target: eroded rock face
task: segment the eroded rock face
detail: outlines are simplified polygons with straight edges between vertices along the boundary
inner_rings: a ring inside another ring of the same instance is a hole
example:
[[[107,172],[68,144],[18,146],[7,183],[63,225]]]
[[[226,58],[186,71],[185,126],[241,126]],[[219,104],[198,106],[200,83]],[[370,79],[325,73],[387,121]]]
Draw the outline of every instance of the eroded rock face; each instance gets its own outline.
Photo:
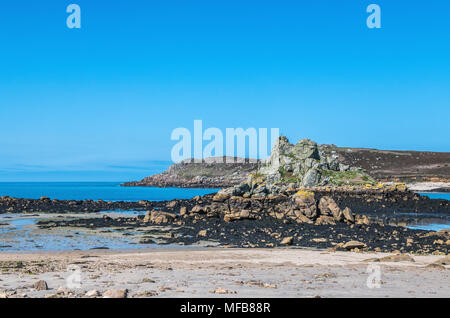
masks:
[[[267,185],[265,187],[268,193],[272,192],[270,187],[277,183],[293,183],[297,185],[310,188],[319,185],[324,185],[329,183],[354,182],[369,182],[373,181],[362,169],[343,164],[338,160],[338,156],[334,155],[322,155],[316,142],[308,139],[301,139],[296,145],[291,144],[285,136],[281,136],[276,142],[272,149],[270,157],[264,161],[259,163],[257,173],[263,177]]]

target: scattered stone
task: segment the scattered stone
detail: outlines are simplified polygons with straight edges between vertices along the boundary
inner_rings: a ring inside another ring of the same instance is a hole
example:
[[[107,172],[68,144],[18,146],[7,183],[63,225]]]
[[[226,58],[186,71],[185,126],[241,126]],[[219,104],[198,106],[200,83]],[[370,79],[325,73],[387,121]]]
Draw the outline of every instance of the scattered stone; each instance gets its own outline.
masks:
[[[281,244],[284,245],[292,245],[293,241],[293,237],[286,237],[282,239]]]
[[[227,289],[224,289],[220,287],[219,286],[216,290],[210,291],[211,293],[222,294],[235,294],[238,292],[234,291],[231,291]]]
[[[48,286],[46,281],[42,280],[37,281],[34,285],[33,284],[34,289],[39,290],[37,291],[48,290]]]
[[[126,289],[120,290],[116,289],[114,290],[108,290],[103,293],[103,298],[127,298],[128,292],[128,290]]]
[[[86,292],[85,296],[88,297],[97,297],[101,296],[100,292],[97,290],[91,290],[87,292]],[[111,298],[113,297],[108,297]],[[124,297],[119,297],[122,298]]]

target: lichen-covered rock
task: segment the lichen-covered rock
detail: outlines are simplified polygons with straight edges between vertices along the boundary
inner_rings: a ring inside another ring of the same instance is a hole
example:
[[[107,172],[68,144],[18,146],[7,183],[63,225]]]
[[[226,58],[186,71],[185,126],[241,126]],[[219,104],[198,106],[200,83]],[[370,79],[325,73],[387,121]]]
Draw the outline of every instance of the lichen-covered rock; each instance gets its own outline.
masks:
[[[318,215],[315,197],[314,198],[314,193],[305,191],[298,191],[293,197],[294,209],[298,210],[309,219],[313,219]]]

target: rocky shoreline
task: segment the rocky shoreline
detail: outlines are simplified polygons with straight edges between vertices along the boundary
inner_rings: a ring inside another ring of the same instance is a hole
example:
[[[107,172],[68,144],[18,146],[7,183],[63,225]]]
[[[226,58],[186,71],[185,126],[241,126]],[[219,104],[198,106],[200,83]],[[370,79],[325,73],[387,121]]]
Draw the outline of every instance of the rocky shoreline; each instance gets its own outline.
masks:
[[[222,246],[227,247],[265,247],[292,246],[327,249],[376,251],[424,254],[447,254],[450,246],[450,230],[435,232],[407,229],[405,225],[431,216],[448,222],[450,215],[450,202],[446,200],[434,200],[405,190],[355,189],[351,190],[318,188],[305,190],[292,190],[277,196],[246,198],[239,196],[227,196],[222,193],[208,195],[187,200],[175,200],[159,202],[114,202],[117,208],[133,206],[135,210],[147,211],[146,215],[111,217],[107,215],[93,215],[92,217],[38,221],[40,229],[81,228],[92,230],[126,229],[126,233],[137,232],[141,244]],[[86,209],[91,203],[95,208],[94,213],[102,207],[91,201],[80,205]],[[51,200],[38,200],[43,204],[51,204]],[[105,201],[103,208],[110,210],[110,205]],[[69,210],[73,206],[66,202]],[[40,210],[46,210],[45,206],[41,206]],[[58,201],[59,207],[63,202]]]
[[[184,162],[171,166],[167,172],[147,178],[144,184],[164,186],[170,178],[172,185],[179,182],[182,186],[235,184],[212,194],[185,200],[124,202],[83,200],[53,200],[47,197],[36,200],[0,197],[0,213],[37,213],[58,214],[63,217],[37,221],[39,228],[43,230],[78,228],[109,233],[115,231],[122,235],[136,236],[140,244],[221,246],[226,247],[265,247],[292,246],[339,250],[368,251],[426,254],[447,254],[450,246],[450,229],[436,232],[408,229],[407,225],[433,219],[445,224],[450,224],[450,201],[422,196],[409,190],[405,184],[392,182],[384,184],[374,179],[363,169],[343,163],[334,153],[328,153],[311,140],[303,138],[294,145],[285,137],[280,137],[275,144],[269,157],[266,161],[256,163]],[[102,211],[121,211],[146,211],[145,215],[113,217],[94,213]],[[66,213],[91,213],[93,217],[67,218],[62,216]]]

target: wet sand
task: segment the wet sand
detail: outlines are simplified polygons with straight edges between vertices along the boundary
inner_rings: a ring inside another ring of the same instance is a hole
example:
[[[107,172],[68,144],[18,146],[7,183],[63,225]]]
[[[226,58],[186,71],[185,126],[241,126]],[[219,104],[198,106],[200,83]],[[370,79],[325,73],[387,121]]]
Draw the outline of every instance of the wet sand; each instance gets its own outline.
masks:
[[[128,290],[128,297],[331,297],[450,297],[450,265],[443,266],[429,265],[443,258],[443,256],[410,256],[414,259],[395,262],[375,262],[366,260],[383,257],[393,254],[377,253],[330,252],[324,250],[298,249],[291,248],[259,249],[192,248],[188,249],[146,249],[122,251],[104,250],[28,253],[0,253],[0,297],[87,297],[85,293],[96,289],[99,297],[109,290]],[[49,290],[36,290],[32,285],[41,280],[46,281]],[[378,285],[377,277],[381,278]]]

